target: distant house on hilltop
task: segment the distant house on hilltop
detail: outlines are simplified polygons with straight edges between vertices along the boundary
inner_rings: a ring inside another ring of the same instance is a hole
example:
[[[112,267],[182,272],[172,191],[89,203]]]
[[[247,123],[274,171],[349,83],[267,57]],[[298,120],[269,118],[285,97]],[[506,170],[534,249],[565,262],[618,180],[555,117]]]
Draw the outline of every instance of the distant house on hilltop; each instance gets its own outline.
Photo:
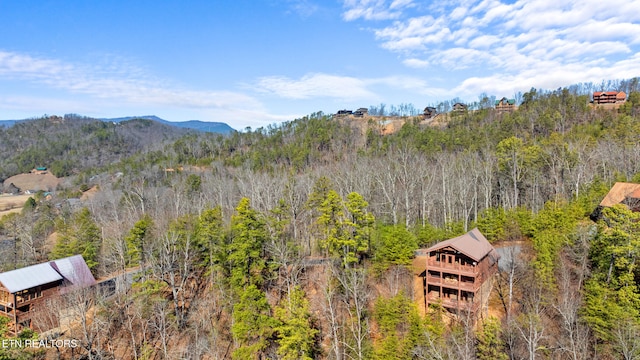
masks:
[[[596,221],[600,219],[602,215],[602,209],[606,207],[611,207],[618,204],[622,204],[631,210],[636,212],[640,212],[640,184],[621,182],[616,182],[603,199],[599,205],[589,217],[594,221]]]
[[[368,109],[366,108],[358,108],[354,113],[353,111],[353,115],[357,117],[363,117],[367,115],[368,115]]]
[[[423,114],[424,118],[427,119],[434,117],[436,114],[437,116],[437,111],[435,107],[429,107],[429,106],[424,109]]]
[[[477,228],[463,235],[441,242],[425,250],[417,250],[427,256],[425,270],[422,274],[424,287],[425,305],[434,304],[440,304],[451,312],[468,311],[475,313],[487,304],[493,281],[493,276],[498,270],[498,261],[500,257],[498,253]]]
[[[515,110],[516,110],[517,106],[515,104],[515,99],[508,99],[505,97],[501,98],[503,99],[497,100],[495,102],[495,109],[500,113],[507,112],[511,112]]]
[[[452,112],[457,113],[459,113],[466,112],[468,107],[466,106],[468,105],[458,102],[452,106]]]
[[[42,319],[47,317],[39,316],[47,311],[46,305],[47,300],[74,290],[95,285],[96,281],[81,255],[73,256],[0,273],[0,315],[9,318],[8,329],[11,335],[16,335],[22,330],[28,328],[38,331],[45,331],[58,326],[58,324],[44,323]]]
[[[338,110],[338,113],[337,111],[336,116],[345,116],[352,115],[354,111],[350,110],[342,109],[344,110]]]
[[[615,104],[624,103],[626,100],[626,93],[622,91],[618,92],[614,91],[610,91],[606,92],[593,92],[593,104]]]

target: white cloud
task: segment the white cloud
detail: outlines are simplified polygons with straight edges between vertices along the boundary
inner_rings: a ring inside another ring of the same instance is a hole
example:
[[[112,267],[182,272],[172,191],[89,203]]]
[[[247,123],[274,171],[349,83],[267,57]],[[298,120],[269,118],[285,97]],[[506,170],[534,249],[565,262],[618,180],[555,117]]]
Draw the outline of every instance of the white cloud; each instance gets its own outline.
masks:
[[[239,107],[257,109],[261,109],[262,105],[255,99],[244,94],[228,91],[196,90],[186,89],[166,81],[145,76],[140,69],[133,67],[129,68],[124,64],[112,64],[108,67],[90,66],[82,64],[65,63],[59,60],[33,57],[29,55],[0,51],[0,79],[17,80],[30,82],[73,93],[88,95],[97,99],[109,99],[131,105],[135,104],[143,106],[169,106],[194,109],[203,108],[232,108]]]
[[[614,4],[597,0],[570,1],[544,0],[452,0],[435,3],[427,9],[416,7],[411,12],[405,11],[379,24],[372,32],[382,48],[398,53],[403,64],[409,68],[420,69],[448,70],[449,83],[453,83],[452,91],[476,94],[482,92],[512,92],[516,89],[527,89],[531,87],[554,88],[575,83],[634,77],[640,74],[638,56],[640,40],[640,1],[622,0]],[[362,4],[367,3],[379,13],[394,11],[385,1],[368,2],[364,1],[345,1],[346,10],[367,8]]]
[[[256,85],[256,90],[263,92],[275,94],[280,97],[292,99],[306,99],[322,97],[345,99],[360,99],[369,98],[375,96],[367,88],[367,82],[361,79],[353,77],[322,74],[308,74],[297,80],[282,76],[273,76],[260,78]]]
[[[399,18],[405,8],[413,7],[413,0],[396,0],[389,2],[385,0],[344,0],[344,7],[346,10],[343,14],[343,19],[347,21],[353,21],[361,18],[367,20],[386,20]]]

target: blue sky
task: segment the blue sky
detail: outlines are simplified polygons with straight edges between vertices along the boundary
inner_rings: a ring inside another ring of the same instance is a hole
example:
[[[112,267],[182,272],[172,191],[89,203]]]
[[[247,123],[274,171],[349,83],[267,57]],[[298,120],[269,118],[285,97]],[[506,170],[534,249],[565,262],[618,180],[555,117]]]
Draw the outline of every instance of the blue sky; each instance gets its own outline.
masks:
[[[564,0],[452,0],[428,1],[406,0],[237,0],[233,1],[107,0],[103,1],[57,0],[24,1],[0,0],[0,119],[19,119],[50,114],[76,113],[94,117],[113,117],[153,114],[172,121],[198,120],[226,122],[238,130],[291,120],[318,111],[329,113],[373,105],[411,103],[418,109],[457,97],[468,102],[477,101],[480,93],[502,97],[532,88],[552,89],[577,83],[640,77],[640,1]]]

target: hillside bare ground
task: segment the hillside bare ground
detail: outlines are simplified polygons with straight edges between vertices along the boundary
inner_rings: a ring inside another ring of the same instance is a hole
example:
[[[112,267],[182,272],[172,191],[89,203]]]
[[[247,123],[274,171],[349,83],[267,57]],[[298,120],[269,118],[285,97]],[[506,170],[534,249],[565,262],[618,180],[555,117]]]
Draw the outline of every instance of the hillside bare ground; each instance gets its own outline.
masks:
[[[15,212],[19,212],[22,208],[27,200],[31,195],[12,195],[4,194],[0,196],[0,218],[10,213]]]
[[[27,174],[19,174],[6,179],[3,184],[7,186],[12,183],[23,191],[30,190],[41,191],[51,191],[55,189],[61,181],[61,179],[48,172],[37,174],[33,173]]]

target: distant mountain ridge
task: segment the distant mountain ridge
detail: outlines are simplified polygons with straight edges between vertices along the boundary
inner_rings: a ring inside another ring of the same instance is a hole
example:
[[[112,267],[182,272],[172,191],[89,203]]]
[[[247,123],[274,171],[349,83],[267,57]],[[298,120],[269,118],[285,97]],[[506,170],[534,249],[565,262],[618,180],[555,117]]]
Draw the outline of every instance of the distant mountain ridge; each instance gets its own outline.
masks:
[[[166,120],[154,115],[146,115],[142,116],[131,116],[115,118],[105,118],[95,119],[107,122],[113,122],[117,123],[137,119],[144,119],[153,121],[170,126],[185,129],[191,129],[203,132],[207,132],[223,134],[228,134],[237,131],[225,123],[219,122],[209,122],[197,120],[192,120],[180,122],[174,122]],[[13,120],[0,120],[0,126],[6,127],[10,127],[20,122],[25,122],[35,120],[35,118],[31,119]]]
[[[179,122],[174,122],[166,120],[154,115],[145,115],[143,116],[131,116],[116,118],[104,118],[98,119],[104,121],[110,121],[118,123],[124,121],[136,119],[145,119],[154,121],[171,126],[182,128],[192,129],[204,132],[210,132],[224,134],[226,134],[237,131],[225,123],[219,122],[209,122],[197,120],[191,120]]]

